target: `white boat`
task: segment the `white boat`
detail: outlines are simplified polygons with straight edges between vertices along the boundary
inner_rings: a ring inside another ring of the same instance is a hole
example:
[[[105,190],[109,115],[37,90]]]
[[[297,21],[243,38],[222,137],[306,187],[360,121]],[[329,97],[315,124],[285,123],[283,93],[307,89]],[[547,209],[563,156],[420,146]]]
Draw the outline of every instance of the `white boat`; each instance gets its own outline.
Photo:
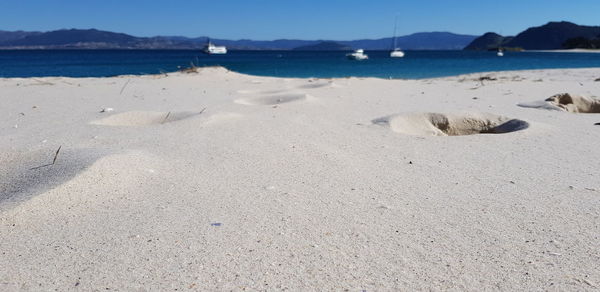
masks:
[[[224,46],[216,46],[208,40],[208,41],[203,50],[206,54],[227,54],[227,48]]]
[[[497,53],[497,56],[502,57],[504,56],[504,53],[502,49],[500,48]]]
[[[394,29],[393,45],[392,50],[390,53],[390,57],[395,58],[400,58],[405,56],[405,54],[402,50],[397,47],[397,35],[396,37],[397,29],[397,17],[396,17]]]
[[[394,49],[390,54],[390,57],[395,58],[400,58],[405,56],[405,54],[402,50],[398,49]]]
[[[368,59],[368,55],[364,54],[364,50],[362,49],[358,49],[353,52],[346,55],[348,59],[355,60],[364,60]]]

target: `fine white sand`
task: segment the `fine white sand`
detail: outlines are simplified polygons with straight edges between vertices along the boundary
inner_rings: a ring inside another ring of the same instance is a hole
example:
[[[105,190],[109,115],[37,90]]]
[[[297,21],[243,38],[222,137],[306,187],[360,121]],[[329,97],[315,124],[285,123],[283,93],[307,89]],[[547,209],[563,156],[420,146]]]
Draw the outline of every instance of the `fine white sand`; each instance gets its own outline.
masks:
[[[336,79],[282,79],[241,75],[221,68],[206,68],[194,73],[106,78],[56,78],[0,79],[0,290],[60,291],[71,290],[94,291],[188,290],[393,291],[434,290],[475,291],[592,291],[600,289],[600,150],[600,114],[550,110],[520,107],[516,104],[545,100],[562,92],[592,100],[600,95],[600,69],[529,71],[480,74],[428,80]]]
[[[542,52],[561,53],[600,53],[600,50],[598,49],[560,49],[556,50],[529,50],[532,52]]]

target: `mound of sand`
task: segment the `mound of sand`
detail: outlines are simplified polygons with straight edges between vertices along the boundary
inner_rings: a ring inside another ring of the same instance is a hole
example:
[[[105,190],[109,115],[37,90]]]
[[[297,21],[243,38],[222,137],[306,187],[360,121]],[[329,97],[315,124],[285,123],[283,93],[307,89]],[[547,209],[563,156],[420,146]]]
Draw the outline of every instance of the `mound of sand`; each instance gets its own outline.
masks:
[[[54,148],[43,149],[24,153],[20,152],[10,153],[0,169],[0,204],[8,201],[14,203],[28,199],[39,193],[42,193],[59,185],[71,179],[87,168],[104,155],[101,151],[86,149],[73,149],[66,147],[62,147],[53,164],[53,159],[56,153]]]
[[[236,103],[246,105],[274,105],[304,100],[310,99],[311,97],[310,95],[302,93],[290,93],[286,94],[282,94],[266,96],[248,98],[244,98],[235,100]]]
[[[598,100],[582,96],[569,94],[570,93],[561,93],[563,94],[558,94],[546,99],[546,103],[547,102],[565,111],[577,113],[600,113],[600,100]]]
[[[600,113],[600,100],[590,98],[583,96],[566,93],[560,93],[562,94],[557,94],[543,101],[524,103],[519,103],[518,106],[532,108],[564,111],[575,113]]]
[[[109,126],[141,126],[163,124],[177,121],[193,117],[202,113],[202,111],[196,112],[189,112],[185,111],[179,112],[164,112],[142,111],[130,111],[112,115],[102,119],[91,122],[91,124]]]
[[[528,128],[529,124],[524,121],[486,113],[451,114],[433,113],[412,113],[408,114],[400,114],[379,118],[372,121],[375,124],[389,126],[392,131],[399,133],[410,135],[439,136],[455,136],[479,134],[500,134],[518,131]]]

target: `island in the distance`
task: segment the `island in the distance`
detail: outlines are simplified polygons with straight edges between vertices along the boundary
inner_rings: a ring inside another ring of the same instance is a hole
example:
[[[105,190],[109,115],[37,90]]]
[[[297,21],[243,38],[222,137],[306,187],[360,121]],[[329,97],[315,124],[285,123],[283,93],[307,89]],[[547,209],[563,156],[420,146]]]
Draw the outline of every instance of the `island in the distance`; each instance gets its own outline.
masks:
[[[586,49],[595,49],[600,48],[600,26],[584,26],[564,21],[562,22],[550,22],[542,26],[530,28],[514,36],[504,36],[491,32],[487,33],[473,41],[472,43],[465,47],[465,50],[495,50],[502,48],[512,50],[548,50],[571,49],[579,48]]]

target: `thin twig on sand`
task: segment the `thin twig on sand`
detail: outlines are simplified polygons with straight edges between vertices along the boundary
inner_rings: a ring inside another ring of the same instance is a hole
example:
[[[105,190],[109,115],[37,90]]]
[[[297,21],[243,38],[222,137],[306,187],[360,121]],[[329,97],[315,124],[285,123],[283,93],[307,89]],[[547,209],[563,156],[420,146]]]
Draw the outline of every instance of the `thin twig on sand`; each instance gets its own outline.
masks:
[[[47,164],[32,168],[29,170],[33,170],[45,167],[51,166],[55,164],[60,151],[62,147],[62,144],[57,150],[55,153],[52,163]]]
[[[167,114],[161,123],[162,124],[164,124],[167,120],[169,117],[171,113],[172,112],[168,112]]]
[[[52,165],[54,165],[57,159],[59,153],[61,149],[62,145],[60,145],[56,152],[54,157],[53,160]]]
[[[127,81],[122,88],[120,92],[120,96],[122,94],[126,87],[129,83],[131,80],[132,79],[128,79]]]

